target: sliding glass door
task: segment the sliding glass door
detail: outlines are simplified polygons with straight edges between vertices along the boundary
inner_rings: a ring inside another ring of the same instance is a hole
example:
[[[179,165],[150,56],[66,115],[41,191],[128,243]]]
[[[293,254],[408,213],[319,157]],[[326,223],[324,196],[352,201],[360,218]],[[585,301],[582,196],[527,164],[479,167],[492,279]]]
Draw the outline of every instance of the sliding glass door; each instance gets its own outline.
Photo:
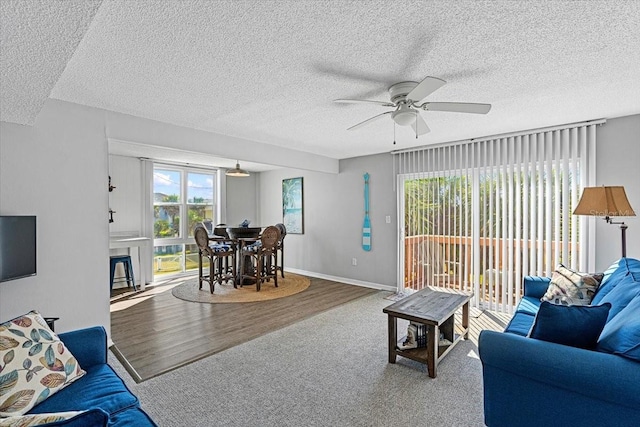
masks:
[[[466,288],[465,260],[469,255],[471,232],[471,201],[472,191],[468,177],[449,173],[438,176],[427,174],[404,177],[402,188],[404,199],[404,212],[402,216],[404,223],[404,287],[417,290],[429,285],[462,289]]]
[[[577,269],[586,267],[587,257],[578,244],[587,230],[585,220],[571,214],[577,203],[581,190],[593,177],[593,165],[588,167],[595,139],[594,125],[576,128],[464,143],[399,153],[396,160],[398,175],[398,200],[401,222],[400,262],[403,266],[398,288],[418,290],[426,286],[447,288],[474,292],[474,305],[510,313],[522,295],[522,278],[526,275],[549,275],[559,263]]]

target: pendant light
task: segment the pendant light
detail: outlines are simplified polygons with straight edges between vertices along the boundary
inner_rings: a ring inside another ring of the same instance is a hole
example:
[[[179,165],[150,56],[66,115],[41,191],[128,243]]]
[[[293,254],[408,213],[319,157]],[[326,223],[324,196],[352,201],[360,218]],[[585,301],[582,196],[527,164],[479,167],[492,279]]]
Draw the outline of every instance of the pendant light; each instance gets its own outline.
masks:
[[[250,176],[249,172],[246,171],[240,168],[239,161],[237,161],[235,169],[231,169],[227,170],[225,174],[226,176],[237,177],[246,177]]]

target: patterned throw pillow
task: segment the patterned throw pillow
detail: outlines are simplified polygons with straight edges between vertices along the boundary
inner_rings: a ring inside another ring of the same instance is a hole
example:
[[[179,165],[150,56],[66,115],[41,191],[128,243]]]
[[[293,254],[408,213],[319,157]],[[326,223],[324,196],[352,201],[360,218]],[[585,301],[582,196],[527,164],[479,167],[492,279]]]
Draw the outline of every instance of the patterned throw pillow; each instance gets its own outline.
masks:
[[[603,277],[603,274],[589,274],[576,272],[560,264],[553,273],[550,284],[541,301],[547,301],[555,304],[566,305],[589,305]]]
[[[0,427],[27,427],[40,426],[46,424],[68,420],[84,412],[85,411],[71,411],[67,412],[35,414],[31,414],[19,416],[12,416],[5,418],[0,418]]]
[[[85,374],[74,357],[37,311],[36,310],[7,322],[0,324],[0,417],[23,415],[36,405]]]

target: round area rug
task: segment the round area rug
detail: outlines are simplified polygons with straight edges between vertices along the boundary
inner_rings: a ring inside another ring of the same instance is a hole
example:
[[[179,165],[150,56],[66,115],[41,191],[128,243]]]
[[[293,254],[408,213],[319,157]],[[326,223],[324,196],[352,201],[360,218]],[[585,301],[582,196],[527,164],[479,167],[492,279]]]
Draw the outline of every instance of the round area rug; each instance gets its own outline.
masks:
[[[310,283],[309,278],[290,273],[286,273],[284,278],[278,277],[278,287],[274,287],[273,280],[265,282],[261,285],[261,290],[258,292],[255,285],[246,285],[243,287],[234,288],[232,284],[215,284],[214,293],[210,293],[209,283],[203,281],[202,289],[198,289],[198,279],[191,279],[184,283],[174,287],[172,291],[173,296],[187,301],[205,303],[231,303],[264,301],[286,297],[303,291],[309,287]]]

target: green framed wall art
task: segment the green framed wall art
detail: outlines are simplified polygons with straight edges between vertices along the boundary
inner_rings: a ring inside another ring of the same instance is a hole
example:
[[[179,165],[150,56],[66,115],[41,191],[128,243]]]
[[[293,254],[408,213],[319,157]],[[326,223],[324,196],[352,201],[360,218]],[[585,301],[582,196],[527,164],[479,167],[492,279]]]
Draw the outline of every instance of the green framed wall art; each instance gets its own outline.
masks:
[[[283,179],[282,184],[283,221],[287,231],[287,234],[304,234],[304,225],[303,180],[302,176],[295,178]]]

